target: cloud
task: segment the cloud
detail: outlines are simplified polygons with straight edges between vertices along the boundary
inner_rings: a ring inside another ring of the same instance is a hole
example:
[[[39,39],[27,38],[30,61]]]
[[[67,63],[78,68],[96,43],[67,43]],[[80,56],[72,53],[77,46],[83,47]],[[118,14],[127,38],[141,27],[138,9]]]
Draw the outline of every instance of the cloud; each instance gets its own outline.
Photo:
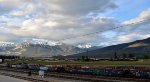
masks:
[[[46,5],[44,6],[48,8],[48,12],[56,14],[59,14],[60,13],[64,15],[79,16],[88,14],[92,12],[97,12],[97,13],[106,11],[106,9],[113,9],[117,7],[115,3],[110,0],[60,0],[62,1],[58,0],[46,0],[42,3]]]
[[[104,0],[106,1],[98,0],[60,0],[40,0],[36,1],[32,0],[21,0],[23,1],[17,0],[11,0],[13,1],[8,0],[4,0],[0,2],[0,4],[4,4],[3,8],[7,9],[7,12],[3,12],[5,19],[7,18],[10,20],[5,20],[3,21],[7,23],[2,26],[8,29],[8,32],[13,35],[20,37],[30,37],[43,38],[51,40],[59,40],[61,39],[73,37],[81,35],[88,33],[92,33],[90,32],[98,30],[103,30],[107,28],[107,24],[108,26],[111,22],[106,18],[97,18],[95,19],[91,17],[90,16],[89,21],[84,22],[83,20],[86,19],[86,15],[90,14],[91,13],[102,13],[109,9],[114,9],[118,6],[111,0]],[[22,24],[17,24],[15,22],[9,23],[7,22],[11,22],[14,18],[15,21],[17,18],[21,20],[23,22],[18,22],[21,23]],[[91,37],[90,37],[82,39],[83,40],[91,40]],[[13,3],[10,5],[8,4]]]
[[[150,10],[143,11],[138,17],[130,20],[125,21],[121,23],[119,21],[112,17],[107,17],[99,15],[102,14],[108,11],[109,10],[113,10],[117,8],[118,8],[115,1],[109,0],[1,0],[0,3],[0,10],[1,8],[0,18],[2,18],[0,21],[1,26],[0,30],[1,30],[0,40],[11,41],[18,40],[24,38],[40,38],[44,39],[57,41],[61,41],[65,43],[71,44],[88,43],[96,45],[108,45],[125,42],[134,40],[140,38],[148,36],[149,32],[148,33],[149,28],[147,28],[150,22],[140,23],[130,26],[121,28],[113,31],[109,31],[109,29],[113,28],[119,25],[122,25],[140,21],[140,20],[149,18],[150,17],[149,12]],[[99,32],[97,31],[102,31],[102,32],[95,34],[87,36],[81,37],[77,37],[78,35],[79,36],[95,32]],[[137,36],[133,33],[138,33],[136,32],[140,33]],[[65,38],[70,38],[72,39],[63,40],[63,39],[67,39]],[[71,38],[75,36],[77,38]]]
[[[62,40],[67,43],[73,43],[77,42],[75,43],[81,42],[81,40],[85,41],[89,41],[95,38],[96,37],[93,37],[98,35],[83,37],[76,38],[74,39],[76,40],[72,39],[73,36],[74,37],[87,34],[99,31],[104,31],[109,29],[115,26],[115,24],[113,23],[115,23],[113,19],[103,18],[99,18],[95,19],[91,19],[88,23],[87,21],[85,24],[80,22],[79,20],[73,20],[75,19],[69,20],[64,20],[63,22],[53,21],[46,21],[42,19],[27,20],[23,22],[22,30],[28,33],[25,33],[25,35],[29,34],[30,35],[34,35],[32,36],[53,40]],[[63,40],[64,39],[66,38],[71,38],[71,39],[72,40]],[[73,42],[74,41],[76,42]]]
[[[136,23],[140,21],[149,19],[150,21],[150,8],[140,13],[140,15],[136,18],[129,20],[124,22],[124,24]],[[148,22],[146,21],[148,24],[149,22],[148,20]]]
[[[35,4],[29,4],[25,5],[17,10],[12,11],[11,14],[13,16],[25,16],[33,12],[36,8]]]
[[[130,20],[126,21],[123,22],[122,25],[133,24],[133,25],[126,26],[120,29],[116,30],[116,32],[120,34],[119,35],[117,38],[118,41],[120,41],[120,43],[125,42],[123,43],[128,42],[140,39],[144,39],[145,38],[150,37],[150,31],[149,33],[150,27],[149,29],[150,23],[150,8],[140,13],[139,16]],[[140,22],[141,21],[143,22]]]
[[[20,0],[0,0],[0,6],[1,4],[0,9],[1,10],[0,14],[3,14],[8,13],[18,7],[18,4],[21,5],[24,3]]]
[[[137,40],[144,39],[150,37],[150,31],[149,33],[150,27],[149,29],[150,23],[150,16],[149,12],[150,14],[150,9],[148,9],[144,11],[139,14],[139,16],[137,16],[137,17],[130,20],[124,21],[122,23],[116,20],[113,20],[109,19],[109,22],[104,22],[109,25],[106,26],[109,27],[113,28],[119,26],[125,26],[120,28],[113,30],[109,30],[107,32],[107,29],[110,29],[108,28],[103,30],[106,30],[106,31],[103,32],[98,34],[100,36],[97,36],[93,39],[88,42],[96,45],[101,45],[106,46],[118,44],[130,42]],[[134,23],[133,25],[126,26],[123,25],[131,24]],[[101,24],[100,26],[102,26]],[[140,22],[141,21],[143,22]]]
[[[150,28],[148,28],[150,24],[150,8],[146,10],[145,10],[139,14],[139,16],[130,20],[125,21],[124,20],[123,25],[130,24],[134,23],[133,24],[133,25],[126,26],[126,30],[130,30],[130,32],[134,31],[135,32],[139,32],[137,33],[141,32],[146,33],[144,32],[148,33],[147,32]]]

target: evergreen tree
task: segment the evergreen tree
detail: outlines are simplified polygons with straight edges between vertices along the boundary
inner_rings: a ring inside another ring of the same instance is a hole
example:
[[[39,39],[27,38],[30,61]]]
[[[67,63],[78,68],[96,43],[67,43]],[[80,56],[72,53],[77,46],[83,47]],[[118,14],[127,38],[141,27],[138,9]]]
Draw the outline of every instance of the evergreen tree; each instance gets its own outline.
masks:
[[[148,55],[144,55],[143,59],[144,58],[145,59],[149,59],[150,57]]]
[[[134,59],[134,54],[131,54],[131,53],[127,56],[132,59],[133,57]]]
[[[84,61],[85,60],[85,56],[82,56],[82,61]]]
[[[87,56],[86,55],[85,61],[89,61],[89,57]]]
[[[114,54],[114,58],[117,59],[118,59],[116,51]]]
[[[127,57],[127,55],[125,54],[123,54],[123,59],[126,59]]]

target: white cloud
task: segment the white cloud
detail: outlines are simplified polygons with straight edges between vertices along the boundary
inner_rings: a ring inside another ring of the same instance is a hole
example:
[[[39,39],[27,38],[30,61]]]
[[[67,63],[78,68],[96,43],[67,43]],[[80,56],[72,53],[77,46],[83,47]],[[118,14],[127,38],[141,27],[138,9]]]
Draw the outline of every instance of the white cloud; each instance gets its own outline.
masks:
[[[17,10],[12,11],[11,14],[13,16],[25,16],[33,12],[36,8],[35,4],[26,4],[22,6],[22,7]]]
[[[36,14],[38,14],[37,17],[29,19],[23,21],[22,26],[21,24],[20,28],[17,33],[17,30],[12,30],[12,32],[11,33],[19,36],[28,37],[32,36],[33,37],[49,39],[56,40],[73,37],[85,34],[90,33],[93,31],[101,30],[105,30],[108,28],[107,25],[112,24],[112,20],[108,21],[110,20],[106,18],[100,18],[94,19],[90,18],[90,20],[84,23],[80,17],[83,17],[84,14],[85,16],[92,12],[97,13],[103,12],[110,8],[110,9],[114,9],[116,7],[115,3],[110,0],[103,1],[97,0],[92,1],[90,0],[78,0],[74,1],[66,0],[61,1],[55,0],[48,0],[42,1],[44,0],[39,0],[38,5],[28,6],[31,7],[37,7],[44,10],[40,10],[40,13],[37,12]],[[37,10],[39,9],[34,8],[31,8],[31,10],[26,10],[29,8],[26,8],[22,7],[25,8],[20,11],[16,11],[15,9],[14,13],[11,12],[11,16],[13,14],[13,16],[21,16],[28,13],[25,12],[31,12],[36,9]],[[95,37],[87,37],[78,40],[75,42],[70,41],[67,40],[66,42],[74,43],[79,42],[81,42],[81,40],[85,40],[89,41]],[[84,3],[84,7],[83,5]]]
[[[114,1],[110,0],[1,0],[0,3],[4,7],[0,6],[0,8],[2,13],[0,13],[0,18],[4,18],[0,20],[0,24],[2,23],[1,21],[6,22],[1,26],[5,27],[3,28],[0,28],[0,30],[4,32],[0,34],[0,40],[13,40],[23,38],[28,38],[32,37],[37,38],[41,38],[49,40],[59,40],[67,38],[79,36],[99,31],[106,31],[117,26],[117,25],[121,25],[117,19],[109,17],[103,17],[97,16],[97,14],[106,12],[106,11],[110,9],[112,10],[116,8],[117,8],[117,6]],[[149,32],[147,31],[150,30],[147,25],[149,24],[149,22],[145,22],[143,23],[142,23],[130,26],[128,28],[126,27],[120,28],[122,29],[115,30],[112,32],[101,32],[97,34],[83,37],[79,37],[67,40],[62,41],[70,44],[85,43],[91,43],[96,45],[99,44],[103,44],[107,45],[119,43],[126,42],[140,38],[148,36]],[[150,9],[149,9],[145,11],[144,11],[136,18],[124,22],[121,24],[127,24],[136,22],[140,21],[144,19],[150,18]],[[111,37],[103,35],[107,33]],[[13,20],[17,22],[14,22],[10,24]],[[4,28],[8,31],[4,31]],[[134,34],[138,32],[140,34]],[[110,35],[114,33],[116,34],[114,35]],[[18,20],[16,21],[16,19],[20,19]],[[9,36],[11,37],[6,37]],[[132,38],[135,37],[137,38]]]
[[[149,23],[150,22],[150,8],[140,13],[140,15],[136,18],[123,22],[123,24],[127,24],[136,23],[140,24],[138,22],[149,19],[147,22],[146,20],[146,23]],[[144,23],[145,23],[145,22],[144,22]]]
[[[0,10],[1,10],[0,14],[3,14],[8,13],[18,7],[18,5],[23,5],[24,4],[24,0],[20,1],[22,0],[1,0],[0,3],[1,7],[0,5]]]
[[[49,21],[45,23],[44,26],[47,27],[52,27],[57,26],[58,23],[57,22]]]
[[[117,38],[116,36],[116,40],[120,43],[123,43],[130,42],[135,40],[142,39],[149,37],[150,37],[150,31],[149,33],[150,27],[149,29],[150,23],[150,8],[140,13],[138,17],[132,19],[127,21],[124,21],[122,24],[124,25],[131,24],[133,25],[126,26],[121,28],[115,31],[120,34],[118,36]],[[143,22],[140,22],[141,21]],[[135,24],[132,24],[133,23]]]
[[[43,1],[44,0],[40,1],[43,3],[41,4],[44,4],[47,9],[48,7],[48,11],[49,13],[58,14],[68,15],[75,16],[85,15],[91,12],[98,12],[96,11],[102,12],[109,8],[116,8],[116,7],[115,3],[110,0],[60,0],[62,1],[58,0],[47,0]]]

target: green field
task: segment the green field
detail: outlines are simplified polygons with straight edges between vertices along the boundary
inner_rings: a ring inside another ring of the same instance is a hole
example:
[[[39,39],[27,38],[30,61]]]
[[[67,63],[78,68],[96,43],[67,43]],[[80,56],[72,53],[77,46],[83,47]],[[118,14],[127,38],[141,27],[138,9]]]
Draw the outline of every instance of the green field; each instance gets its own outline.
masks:
[[[150,60],[145,60],[131,61],[92,61],[88,62],[78,61],[60,61],[54,62],[50,61],[52,62],[42,61],[33,60],[35,61],[31,60],[33,61],[29,60],[31,61],[21,61],[23,60],[19,61],[15,60],[17,61],[10,61],[8,62],[15,63],[22,63],[35,64],[50,65],[82,65],[87,66],[85,65],[96,66],[102,66],[100,65],[105,66],[111,66],[109,65],[119,66],[123,65],[124,66],[131,66],[129,65],[136,66],[150,66]]]

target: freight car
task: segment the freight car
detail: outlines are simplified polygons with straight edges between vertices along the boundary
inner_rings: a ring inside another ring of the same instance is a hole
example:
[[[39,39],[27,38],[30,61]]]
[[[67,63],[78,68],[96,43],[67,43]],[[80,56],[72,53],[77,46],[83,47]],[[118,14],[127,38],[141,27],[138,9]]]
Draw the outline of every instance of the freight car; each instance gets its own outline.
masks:
[[[83,66],[85,67],[79,66],[70,66],[54,65],[50,65],[45,67],[48,69],[47,70],[48,73],[52,72],[65,73],[77,74],[86,75],[101,76],[119,77],[135,78],[148,79],[150,79],[150,68],[148,67],[144,67],[128,66],[114,66],[102,67],[104,66],[98,67],[93,67]],[[2,66],[6,67],[6,66],[8,67],[20,69],[26,69],[30,70],[39,71],[40,69],[41,65],[35,65],[19,64],[8,64],[4,65],[4,64],[0,66]],[[44,67],[46,66],[42,66],[43,67]]]

